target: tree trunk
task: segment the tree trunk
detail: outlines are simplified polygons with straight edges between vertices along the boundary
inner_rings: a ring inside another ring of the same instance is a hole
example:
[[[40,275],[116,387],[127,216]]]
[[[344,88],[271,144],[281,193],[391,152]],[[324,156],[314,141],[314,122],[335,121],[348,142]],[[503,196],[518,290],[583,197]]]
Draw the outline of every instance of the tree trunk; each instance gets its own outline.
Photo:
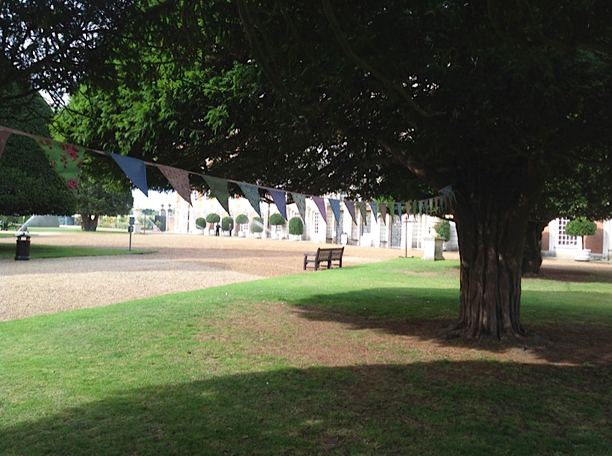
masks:
[[[453,206],[458,235],[461,258],[460,279],[460,307],[459,322],[449,335],[451,337],[460,337],[472,340],[490,340],[515,339],[526,334],[520,316],[522,263],[527,229],[527,223],[538,189],[530,184],[524,185],[522,190],[516,191],[517,183],[512,181],[513,186],[501,186],[470,192],[467,196],[459,191]],[[529,179],[525,175],[523,182]],[[506,189],[515,188],[514,192]]]
[[[98,215],[86,214],[81,214],[82,221],[81,224],[81,229],[84,231],[96,231],[99,217]]]
[[[536,221],[529,221],[527,225],[526,241],[522,264],[522,271],[523,275],[530,274],[539,274],[542,262],[542,233],[548,222]]]

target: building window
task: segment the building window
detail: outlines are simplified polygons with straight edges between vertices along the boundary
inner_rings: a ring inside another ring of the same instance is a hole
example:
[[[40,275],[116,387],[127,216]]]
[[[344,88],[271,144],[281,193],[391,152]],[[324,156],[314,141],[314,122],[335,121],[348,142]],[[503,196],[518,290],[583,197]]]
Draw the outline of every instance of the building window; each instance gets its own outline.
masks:
[[[314,233],[317,234],[319,233],[319,214],[315,213],[314,216]]]
[[[564,218],[560,218],[558,225],[558,245],[563,246],[578,246],[578,237],[574,236],[566,235],[565,228],[570,219]]]

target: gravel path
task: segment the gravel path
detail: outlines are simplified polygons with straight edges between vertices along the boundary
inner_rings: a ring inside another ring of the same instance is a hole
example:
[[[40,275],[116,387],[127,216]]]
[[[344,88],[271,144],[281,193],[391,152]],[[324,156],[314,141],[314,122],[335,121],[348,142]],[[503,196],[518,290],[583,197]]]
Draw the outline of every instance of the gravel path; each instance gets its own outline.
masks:
[[[106,305],[130,300],[291,274],[303,273],[302,264],[304,252],[316,251],[318,245],[314,243],[219,237],[198,235],[160,234],[133,235],[132,248],[157,250],[154,254],[46,259],[33,259],[29,261],[0,260],[0,321],[70,310]],[[79,232],[57,233],[53,232],[32,236],[32,244],[69,245],[128,248],[128,237],[126,233],[101,233],[91,234]],[[405,252],[394,249],[381,249],[346,246],[343,264],[347,266],[395,258]],[[13,238],[0,238],[1,243],[16,243]],[[420,252],[408,252],[419,256]]]

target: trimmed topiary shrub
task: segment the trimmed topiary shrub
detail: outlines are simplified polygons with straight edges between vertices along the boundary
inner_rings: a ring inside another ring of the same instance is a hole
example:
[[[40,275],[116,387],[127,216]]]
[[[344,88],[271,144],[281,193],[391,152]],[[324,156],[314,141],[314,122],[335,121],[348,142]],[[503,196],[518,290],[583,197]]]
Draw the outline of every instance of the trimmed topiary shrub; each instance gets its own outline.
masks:
[[[198,217],[196,220],[196,226],[203,229],[206,228],[206,223],[207,223],[206,219],[202,217]]]
[[[283,225],[287,222],[285,220],[283,217],[280,213],[275,213],[269,216],[269,224],[274,226]]]
[[[240,225],[248,223],[249,221],[248,217],[244,214],[239,214],[236,218],[236,223]]]
[[[219,215],[215,213],[210,213],[206,218],[206,222],[211,223],[217,223],[220,221],[220,217]]]
[[[289,220],[289,234],[299,236],[303,234],[303,230],[304,228],[303,223],[300,217],[294,217]]]
[[[450,222],[447,220],[443,220],[435,226],[435,229],[438,235],[446,242],[450,239],[451,233]]]
[[[590,220],[585,217],[579,217],[568,222],[565,228],[566,233],[571,236],[581,236],[595,235],[597,228],[596,223]]]
[[[234,224],[234,220],[230,217],[224,217],[221,222],[222,230],[225,231],[229,231],[233,230]]]
[[[263,219],[260,217],[254,217],[251,223],[251,231],[254,233],[260,233],[264,230]]]

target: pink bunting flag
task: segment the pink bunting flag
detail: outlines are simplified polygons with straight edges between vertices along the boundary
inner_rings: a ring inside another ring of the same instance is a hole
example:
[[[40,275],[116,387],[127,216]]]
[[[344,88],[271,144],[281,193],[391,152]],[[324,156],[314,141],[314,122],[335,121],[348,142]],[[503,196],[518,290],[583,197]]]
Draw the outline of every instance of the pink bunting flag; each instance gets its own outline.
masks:
[[[7,141],[11,133],[7,131],[1,130],[0,131],[0,156],[1,158]]]
[[[189,181],[189,172],[185,170],[163,165],[157,165],[157,167],[167,179],[174,189],[185,201],[192,205],[191,198],[191,189]]]
[[[312,197],[324,221],[327,223],[327,216],[325,203],[323,197],[315,196]]]

